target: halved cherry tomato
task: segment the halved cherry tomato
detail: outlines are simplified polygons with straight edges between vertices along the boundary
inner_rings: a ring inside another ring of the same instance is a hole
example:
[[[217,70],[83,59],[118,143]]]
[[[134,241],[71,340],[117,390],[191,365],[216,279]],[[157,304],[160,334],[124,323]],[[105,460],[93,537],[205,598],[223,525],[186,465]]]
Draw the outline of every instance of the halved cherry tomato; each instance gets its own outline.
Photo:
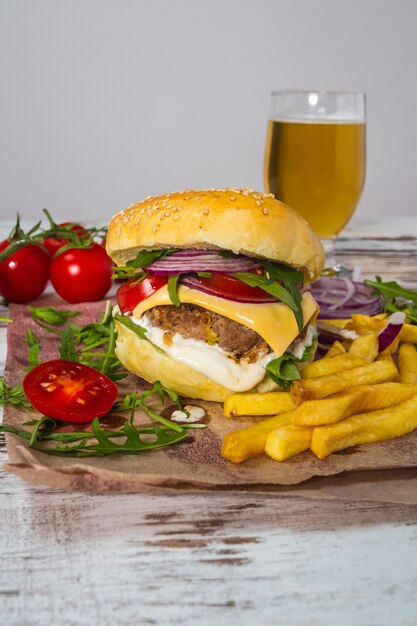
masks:
[[[0,295],[10,302],[23,303],[29,302],[42,294],[46,286],[49,276],[50,257],[39,245],[31,244],[23,246],[6,258],[0,264]],[[0,252],[3,252],[12,242],[6,240],[0,243]]]
[[[116,293],[118,304],[122,314],[132,311],[137,305],[157,291],[162,287],[167,284],[168,280],[167,276],[157,276],[149,273],[143,280],[133,278],[122,284],[118,289]]]
[[[60,421],[80,423],[92,421],[95,417],[99,418],[108,413],[117,398],[118,390],[114,382],[97,370],[77,362],[62,360],[51,360],[34,367],[26,376],[23,381],[23,389],[32,406],[44,415]]]
[[[203,287],[209,289],[212,294],[222,298],[226,298],[232,299],[236,298],[240,301],[255,302],[271,302],[271,295],[259,288],[247,285],[233,276],[225,274],[218,274],[214,273],[209,277],[198,277],[197,279]]]
[[[47,237],[42,241],[42,245],[47,249],[52,259],[58,250],[69,242],[64,238],[54,237]],[[77,233],[78,237],[82,237],[87,234],[87,232],[84,227],[79,224],[70,222],[64,222],[57,225],[60,227],[70,227],[69,230]]]

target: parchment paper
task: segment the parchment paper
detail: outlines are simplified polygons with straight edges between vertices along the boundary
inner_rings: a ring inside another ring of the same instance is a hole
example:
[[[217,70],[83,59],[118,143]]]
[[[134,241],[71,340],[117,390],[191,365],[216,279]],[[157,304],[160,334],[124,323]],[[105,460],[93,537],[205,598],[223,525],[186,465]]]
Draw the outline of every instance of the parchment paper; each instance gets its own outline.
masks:
[[[209,421],[208,429],[191,432],[187,440],[177,445],[136,455],[113,455],[102,458],[90,457],[81,459],[67,456],[53,456],[28,448],[25,441],[15,435],[5,434],[10,461],[4,468],[31,482],[68,490],[128,492],[146,491],[223,490],[256,491],[324,498],[353,499],[417,503],[417,468],[417,440],[417,432],[391,441],[361,446],[332,455],[322,462],[309,451],[283,463],[275,462],[265,455],[237,465],[222,459],[219,452],[223,434],[253,423],[253,418],[224,418],[221,404],[195,401],[206,408]],[[26,306],[11,305],[9,314],[14,321],[8,328],[8,349],[5,374],[7,383],[11,385],[20,383],[24,375],[23,369],[27,364],[27,348],[24,338],[25,330],[31,329],[42,341],[41,361],[58,357],[57,339],[33,322]],[[83,312],[74,321],[84,324],[100,318],[106,306],[104,302],[76,305],[62,305],[53,300],[38,302],[39,305],[52,305]],[[19,426],[37,414],[7,405],[4,417],[5,423]],[[130,375],[122,384],[123,391],[143,390],[149,386],[146,382]],[[139,415],[139,422],[149,419]]]

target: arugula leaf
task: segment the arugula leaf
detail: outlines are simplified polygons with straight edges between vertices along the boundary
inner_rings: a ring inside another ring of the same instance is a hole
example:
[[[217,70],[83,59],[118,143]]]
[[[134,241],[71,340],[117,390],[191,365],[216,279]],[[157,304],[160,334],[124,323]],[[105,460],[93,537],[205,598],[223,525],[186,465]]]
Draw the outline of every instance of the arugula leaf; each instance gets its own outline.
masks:
[[[301,302],[302,298],[300,288],[303,283],[303,275],[299,270],[281,265],[276,264],[272,262],[260,259],[259,263],[265,271],[264,275],[247,272],[232,274],[237,278],[246,284],[253,287],[258,287],[275,297],[289,306],[292,310],[297,323],[298,330],[301,331],[304,324],[304,320]]]
[[[137,427],[126,420],[121,430],[112,430],[102,427],[98,419],[94,419],[92,423],[92,431],[83,431],[68,433],[58,433],[50,431],[49,424],[54,421],[47,418],[41,418],[32,432],[26,431],[10,425],[0,424],[0,432],[11,432],[27,440],[30,447],[52,455],[67,454],[72,454],[78,457],[95,456],[106,456],[110,454],[121,453],[135,454],[178,443],[187,436],[187,430],[183,428],[177,430],[156,425],[149,427]]]
[[[121,401],[116,402],[112,410],[116,412],[132,410],[131,421],[133,421],[133,413],[136,408],[140,408],[153,419],[160,422],[164,425],[178,431],[178,425],[165,418],[154,411],[145,403],[146,399],[156,394],[161,402],[164,403],[164,397],[166,393],[172,401],[177,405],[178,409],[182,410],[182,404],[177,394],[172,390],[165,387],[157,379],[151,389],[145,391],[138,397],[136,392],[129,394]]]
[[[304,362],[309,361],[311,357],[317,346],[317,336],[316,336],[310,345],[306,347],[300,360],[300,362]]]
[[[282,281],[285,288],[289,293],[295,302],[294,315],[297,322],[298,330],[301,331],[304,323],[303,313],[301,303],[302,296],[300,290],[303,284],[304,278],[302,272],[297,269],[262,260],[259,262],[264,269],[267,276],[269,276],[271,280]]]
[[[177,285],[180,274],[175,274],[177,275],[170,275],[168,278],[168,286],[167,284],[169,297],[172,302],[176,307],[180,307],[181,303],[178,296],[177,289]]]
[[[266,371],[271,379],[284,389],[288,389],[293,381],[301,378],[298,368],[295,363],[296,359],[292,354],[285,353],[281,357],[274,359],[267,364]]]
[[[123,315],[119,313],[114,314],[114,319],[125,326],[136,334],[142,339],[147,339],[146,335],[147,331],[145,328],[133,322],[129,316]]]
[[[382,295],[387,299],[400,298],[410,301],[417,305],[417,292],[415,291],[408,290],[402,287],[395,281],[382,281],[381,276],[376,276],[374,281],[367,279],[363,281],[367,286],[371,287],[378,293]]]
[[[317,342],[317,337],[315,337],[310,345],[305,348],[301,357],[299,359],[289,352],[285,352],[281,357],[274,359],[267,364],[266,369],[267,375],[282,388],[287,389],[290,387],[292,381],[300,379],[300,373],[297,366],[297,363],[303,363],[307,361],[311,358],[312,354],[316,348]]]
[[[164,249],[162,250],[141,250],[134,259],[128,261],[126,265],[130,267],[137,268],[142,268],[147,266],[156,261],[169,255],[176,251],[176,249]]]
[[[24,425],[34,427],[32,431],[28,431],[9,425],[0,425],[0,432],[11,432],[18,435],[27,440],[29,446],[47,453],[56,455],[69,453],[78,456],[103,456],[116,453],[129,453],[133,454],[175,444],[186,438],[188,428],[201,428],[206,426],[201,424],[194,424],[180,425],[165,418],[149,407],[145,401],[156,394],[163,403],[166,393],[182,411],[182,405],[176,393],[164,387],[160,382],[156,381],[151,389],[144,391],[139,397],[136,392],[128,394],[125,398],[114,405],[113,411],[125,411],[131,409],[133,414],[136,408],[140,408],[152,418],[161,423],[143,427],[135,426],[132,418],[124,422],[122,428],[115,430],[108,429],[102,426],[97,418],[91,423],[91,431],[56,432],[57,425],[55,421],[45,416],[37,420],[29,420]]]
[[[61,359],[71,361],[79,362],[80,360],[78,353],[76,350],[74,340],[74,331],[70,328],[66,328],[63,333],[61,338],[61,342],[59,348],[60,355]]]
[[[376,276],[374,281],[372,280],[365,280],[364,283],[369,287],[373,288],[374,292],[383,297],[385,306],[385,311],[389,313],[393,313],[398,311],[406,313],[409,323],[417,324],[417,292],[403,288],[395,281],[382,281],[381,276]]]
[[[141,250],[134,259],[127,261],[126,265],[115,267],[113,277],[125,279],[138,276],[142,273],[146,276],[146,272],[138,271],[156,261],[169,255],[178,250],[173,248],[172,249],[156,250]]]
[[[21,385],[17,385],[13,387],[9,387],[5,382],[4,377],[0,377],[0,405],[13,404],[11,405],[20,406],[24,408],[31,408],[31,405],[27,399]]]
[[[256,274],[244,272],[246,273],[236,273],[232,275],[251,287],[258,287],[280,300],[289,306],[292,310],[296,310],[296,304],[290,293],[282,285],[270,281],[264,277]]]
[[[71,311],[56,309],[52,307],[29,307],[33,320],[44,329],[61,337],[62,351],[69,357],[72,355],[67,351],[70,350],[73,355],[72,347],[75,351],[78,346],[78,358],[81,363],[97,369],[115,381],[125,378],[127,374],[123,369],[114,351],[116,342],[116,333],[114,321],[111,310],[111,302],[107,301],[105,310],[101,320],[82,326],[76,324],[70,319],[80,314],[78,311]],[[73,334],[73,341],[67,331],[69,329]],[[62,329],[57,327],[66,325]],[[66,331],[64,341],[62,338]]]
[[[41,347],[39,338],[30,330],[25,331],[25,341],[29,348],[28,357],[28,361],[30,364],[30,368],[25,368],[24,367],[25,371],[32,369],[32,367],[38,365],[40,361],[39,359],[40,351]]]
[[[32,319],[36,322],[40,321],[44,322],[49,325],[55,326],[59,326],[65,324],[72,317],[80,315],[80,312],[76,311],[71,311],[58,309],[53,307],[38,307],[28,306],[28,309],[31,313]]]

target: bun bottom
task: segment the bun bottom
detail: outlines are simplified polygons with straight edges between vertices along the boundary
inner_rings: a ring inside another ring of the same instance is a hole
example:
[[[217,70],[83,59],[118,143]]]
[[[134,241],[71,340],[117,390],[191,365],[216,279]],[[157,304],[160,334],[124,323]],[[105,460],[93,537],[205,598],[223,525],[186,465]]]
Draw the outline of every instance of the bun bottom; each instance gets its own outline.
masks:
[[[203,374],[199,373],[183,363],[174,361],[148,341],[140,338],[132,331],[115,320],[118,337],[115,350],[116,355],[127,370],[152,383],[159,380],[163,386],[171,389],[180,395],[191,398],[219,402],[223,402],[227,397],[235,392],[216,383]]]

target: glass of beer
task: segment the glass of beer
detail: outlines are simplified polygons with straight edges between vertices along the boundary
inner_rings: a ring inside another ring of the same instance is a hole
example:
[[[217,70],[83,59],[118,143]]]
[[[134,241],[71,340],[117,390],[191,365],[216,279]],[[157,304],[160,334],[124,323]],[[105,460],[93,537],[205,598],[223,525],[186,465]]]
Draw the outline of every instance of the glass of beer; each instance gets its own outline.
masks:
[[[275,91],[271,94],[272,104],[268,127],[264,168],[264,183],[267,191],[300,213],[322,239],[326,252],[327,269],[337,267],[334,254],[335,239],[354,213],[364,187],[366,162],[365,94],[360,92],[290,91]]]

